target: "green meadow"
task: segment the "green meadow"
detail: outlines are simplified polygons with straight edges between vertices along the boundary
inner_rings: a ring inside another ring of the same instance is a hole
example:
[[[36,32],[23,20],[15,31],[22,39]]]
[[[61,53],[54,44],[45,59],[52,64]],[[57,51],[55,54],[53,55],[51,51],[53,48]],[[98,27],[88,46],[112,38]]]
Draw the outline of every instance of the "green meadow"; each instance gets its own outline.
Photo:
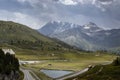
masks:
[[[70,70],[77,71],[85,68],[89,66],[90,65],[103,64],[112,62],[114,58],[115,60],[116,56],[111,54],[107,54],[97,53],[98,52],[94,53],[87,53],[81,52],[83,53],[65,53],[60,55],[49,57],[51,56],[39,56],[39,58],[36,58],[43,62],[39,63],[31,64],[26,64],[27,67],[38,69],[44,69],[42,68],[47,69],[51,69],[66,70]],[[33,56],[29,56],[29,59],[34,57],[35,59],[35,56],[31,57]]]

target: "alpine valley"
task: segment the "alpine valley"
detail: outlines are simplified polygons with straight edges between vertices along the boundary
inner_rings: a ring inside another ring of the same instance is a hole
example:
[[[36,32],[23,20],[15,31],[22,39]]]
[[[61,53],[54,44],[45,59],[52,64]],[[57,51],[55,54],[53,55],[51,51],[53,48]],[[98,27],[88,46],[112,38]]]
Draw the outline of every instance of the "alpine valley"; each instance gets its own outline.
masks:
[[[11,73],[13,69],[17,72],[17,69],[14,69],[15,68],[20,68],[20,70],[18,69],[19,73],[19,79],[17,80],[35,80],[33,79],[42,80],[52,80],[62,77],[68,74],[65,74],[62,76],[59,74],[54,72],[53,71],[60,71],[60,72],[64,70],[65,72],[72,71],[73,75],[75,74],[75,78],[76,77],[80,78],[76,74],[77,70],[80,74],[82,69],[86,68],[85,71],[89,69],[85,67],[87,67],[90,65],[105,64],[110,64],[116,57],[116,55],[110,53],[105,51],[88,51],[80,50],[78,49],[94,50],[97,45],[103,46],[103,45],[102,41],[100,37],[106,38],[107,35],[109,40],[109,35],[113,35],[112,34],[105,34],[111,31],[108,31],[108,32],[98,27],[97,26],[97,25],[93,23],[89,23],[88,25],[81,26],[73,24],[60,22],[51,22],[40,30],[44,32],[39,33],[37,30],[29,28],[28,26],[18,23],[11,21],[0,21],[0,46],[1,50],[7,50],[8,51],[12,50],[16,53],[12,56],[14,56],[18,59],[14,64],[11,64],[13,59],[11,57],[11,62],[9,62],[10,55],[9,54],[3,55],[7,57],[5,59],[5,61],[3,56],[2,57],[3,52],[1,51],[0,70],[0,80],[8,80],[14,80],[12,73]],[[53,77],[49,77],[51,76],[40,71],[44,71],[45,70],[46,71],[52,70],[52,72],[48,73],[53,73]],[[110,46],[108,48],[119,46],[117,43],[117,39],[116,41],[116,45],[108,45],[106,40],[106,46]],[[119,74],[119,70],[120,69],[115,68],[115,71],[118,70],[118,72],[112,74],[110,75],[114,75],[117,73]],[[11,79],[6,74],[8,72],[12,74],[9,74],[11,78]],[[8,60],[9,64],[4,68],[5,65]],[[115,29],[113,34],[118,34]],[[101,31],[105,32],[104,33],[104,35],[100,34]],[[65,42],[69,42],[72,46],[70,46]],[[3,76],[6,75],[6,77],[8,79],[1,79],[5,77]],[[115,61],[114,64],[119,66]],[[47,25],[52,25],[48,28]],[[114,36],[111,37],[115,40]],[[44,33],[46,35],[44,35],[40,33]],[[19,61],[20,65],[19,67],[18,61]],[[17,74],[13,75],[17,77]],[[58,76],[59,77],[54,76],[57,74]],[[66,80],[64,79],[59,79],[62,80]],[[79,49],[77,48],[75,47],[79,47]],[[63,42],[61,41],[66,40]],[[17,64],[17,67],[13,67],[16,66]],[[118,75],[117,78],[119,78]],[[35,78],[33,77],[36,76]]]
[[[0,0],[0,80],[120,80],[120,9],[120,0]]]

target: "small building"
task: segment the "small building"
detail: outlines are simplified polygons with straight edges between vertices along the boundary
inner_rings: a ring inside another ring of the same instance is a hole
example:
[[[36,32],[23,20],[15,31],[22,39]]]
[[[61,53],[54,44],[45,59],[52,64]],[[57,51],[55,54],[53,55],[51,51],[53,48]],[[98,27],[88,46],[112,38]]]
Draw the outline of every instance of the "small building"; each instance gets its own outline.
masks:
[[[2,50],[6,55],[6,53],[10,53],[11,55],[15,55],[15,52],[11,49],[2,49]]]

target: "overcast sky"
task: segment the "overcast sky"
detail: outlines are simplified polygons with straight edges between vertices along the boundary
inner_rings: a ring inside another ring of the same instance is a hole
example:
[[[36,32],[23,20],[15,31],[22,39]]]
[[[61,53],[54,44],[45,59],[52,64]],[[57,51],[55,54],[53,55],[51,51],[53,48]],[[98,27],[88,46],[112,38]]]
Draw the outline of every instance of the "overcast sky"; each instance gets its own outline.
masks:
[[[113,28],[120,28],[120,0],[0,0],[0,20],[6,20],[18,22],[29,26],[32,28],[37,29],[41,27],[45,24],[50,21],[60,21],[73,23],[83,25],[88,23],[89,22],[93,22],[97,24],[100,27],[108,29]]]

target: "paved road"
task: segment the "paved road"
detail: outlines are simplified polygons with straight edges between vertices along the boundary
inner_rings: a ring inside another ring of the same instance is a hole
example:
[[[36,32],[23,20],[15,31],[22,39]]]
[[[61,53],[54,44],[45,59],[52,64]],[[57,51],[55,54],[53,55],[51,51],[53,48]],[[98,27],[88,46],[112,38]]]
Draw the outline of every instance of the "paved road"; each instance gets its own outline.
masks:
[[[34,73],[31,70],[21,69],[21,70],[24,73],[24,80],[41,80],[39,79],[34,72]],[[30,72],[34,75],[34,77],[30,74]],[[34,78],[35,77],[35,78]]]
[[[36,80],[41,80],[34,72],[30,71],[34,76]]]
[[[86,68],[82,70],[74,73],[67,76],[56,79],[57,80],[63,80],[73,77],[77,76],[89,70],[87,69],[89,68]]]
[[[31,75],[29,70],[27,70],[21,69],[21,70],[24,74],[24,80],[35,80],[32,75]]]

